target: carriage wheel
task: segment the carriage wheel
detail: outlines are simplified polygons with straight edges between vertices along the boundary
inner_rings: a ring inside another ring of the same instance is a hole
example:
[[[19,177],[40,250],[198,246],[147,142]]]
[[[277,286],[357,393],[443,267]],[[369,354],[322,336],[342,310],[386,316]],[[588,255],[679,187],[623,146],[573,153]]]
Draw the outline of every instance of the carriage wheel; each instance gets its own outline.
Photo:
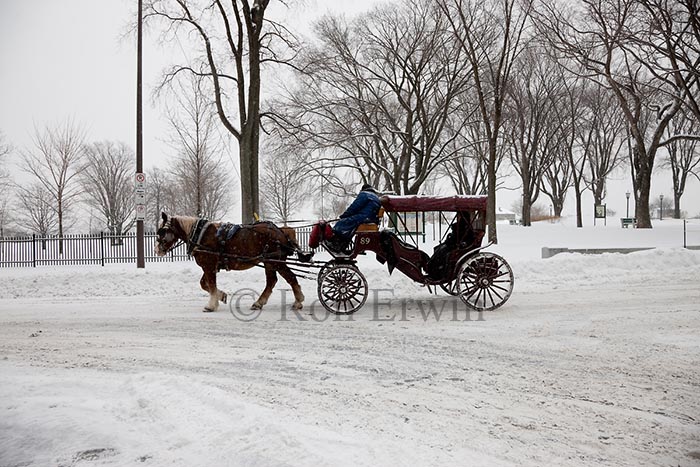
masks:
[[[445,292],[450,295],[454,296],[458,296],[457,283],[455,282],[445,282],[447,283],[440,284],[440,288]]]
[[[366,279],[362,273],[353,265],[343,264],[339,264],[330,267],[319,275],[318,284],[318,296],[321,303],[325,309],[334,314],[350,314],[355,312],[363,306],[367,299],[368,293],[368,284]]]
[[[458,276],[458,294],[461,300],[469,307],[478,311],[494,310],[504,304],[511,295],[514,281],[512,269],[509,265],[501,256],[491,253],[479,253],[467,260],[460,270]]]

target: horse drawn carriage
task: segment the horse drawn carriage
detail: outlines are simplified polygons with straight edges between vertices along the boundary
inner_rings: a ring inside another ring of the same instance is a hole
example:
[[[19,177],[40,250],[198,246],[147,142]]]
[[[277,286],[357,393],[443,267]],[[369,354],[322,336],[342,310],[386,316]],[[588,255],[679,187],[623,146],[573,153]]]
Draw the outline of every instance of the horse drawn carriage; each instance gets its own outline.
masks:
[[[439,287],[448,294],[459,297],[470,309],[482,311],[496,309],[505,303],[511,295],[513,284],[513,273],[507,262],[499,255],[483,251],[482,241],[485,233],[487,196],[458,196],[438,197],[416,196],[383,196],[381,200],[383,213],[389,218],[390,228],[382,230],[375,224],[363,224],[357,230],[349,247],[341,251],[327,248],[333,259],[325,264],[318,274],[318,296],[321,303],[328,311],[335,313],[353,313],[363,306],[368,296],[368,285],[366,279],[357,266],[357,257],[372,251],[380,263],[388,263],[389,270],[397,269],[415,282],[431,287]],[[403,214],[408,213],[420,213],[434,212],[447,221],[449,226],[440,243],[435,247],[433,255],[428,255],[415,245],[405,241],[396,233],[408,230]]]
[[[307,277],[310,271],[317,270],[317,291],[320,302],[330,313],[353,314],[365,304],[369,293],[367,280],[357,265],[357,257],[373,251],[377,260],[388,265],[390,272],[397,269],[411,279],[430,288],[439,287],[448,294],[459,297],[469,308],[480,311],[497,309],[509,299],[513,286],[513,273],[507,262],[499,255],[483,251],[482,241],[485,233],[487,196],[456,196],[438,197],[416,196],[381,196],[382,213],[390,219],[389,228],[380,229],[378,224],[361,224],[348,245],[339,249],[328,240],[320,239],[333,259],[326,261],[314,261],[297,244],[292,229],[280,228],[267,221],[231,228],[230,224],[213,223],[206,220],[179,216],[168,217],[165,213],[156,240],[156,252],[163,256],[180,242],[187,243],[189,252],[203,269],[201,287],[210,293],[210,300],[204,311],[216,311],[220,301],[226,303],[228,295],[216,287],[216,273],[220,270],[244,270],[256,266],[265,267],[267,285],[252,307],[258,309],[265,305],[277,280],[277,272],[290,284],[295,297],[294,308],[301,309],[304,296],[297,281],[297,275]],[[402,239],[398,233],[406,231],[405,214],[436,212],[449,226],[431,256]]]

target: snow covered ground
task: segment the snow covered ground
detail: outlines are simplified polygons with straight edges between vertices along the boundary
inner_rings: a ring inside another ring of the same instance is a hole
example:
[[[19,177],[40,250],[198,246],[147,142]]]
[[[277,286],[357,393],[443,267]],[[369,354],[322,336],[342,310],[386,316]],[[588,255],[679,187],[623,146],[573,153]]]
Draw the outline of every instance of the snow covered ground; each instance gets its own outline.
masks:
[[[297,316],[289,309],[290,297],[277,290],[259,316],[240,316],[254,300],[243,289],[262,289],[263,271],[220,273],[220,286],[234,297],[216,313],[200,313],[208,297],[198,288],[199,272],[194,263],[148,264],[144,271],[131,266],[0,269],[0,466],[176,465],[181,466],[231,466],[658,465],[700,466],[700,251],[682,250],[682,226],[676,221],[663,221],[653,230],[620,229],[618,220],[605,227],[573,229],[569,221],[532,227],[500,226],[500,245],[490,248],[510,261],[516,277],[514,293],[506,305],[493,313],[469,313],[443,295],[435,295],[367,257],[359,265],[375,291],[363,309],[351,317],[328,317],[315,301],[315,282],[302,281],[307,307]],[[630,254],[583,255],[563,254],[544,260],[539,257],[541,247],[658,247],[654,250]],[[688,243],[700,244],[700,228],[693,234]]]

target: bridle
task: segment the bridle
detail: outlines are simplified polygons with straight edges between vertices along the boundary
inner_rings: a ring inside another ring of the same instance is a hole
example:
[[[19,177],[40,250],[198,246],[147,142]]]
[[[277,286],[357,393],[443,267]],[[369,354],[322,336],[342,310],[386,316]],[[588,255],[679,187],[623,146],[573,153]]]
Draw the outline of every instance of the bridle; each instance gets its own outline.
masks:
[[[208,220],[201,218],[193,225],[189,234],[185,240],[180,239],[168,248],[166,248],[165,234],[170,233],[175,234],[171,224],[171,218],[168,219],[159,230],[158,228],[156,242],[164,255],[175,249],[181,245],[187,244],[187,255],[190,256],[196,247],[200,246],[201,237],[209,224]]]
[[[166,247],[166,243],[165,236],[169,233],[174,234],[171,223],[171,219],[168,219],[163,225],[157,232],[156,242],[163,254],[164,255],[175,249],[184,243],[186,243],[182,240],[176,241],[170,247]]]

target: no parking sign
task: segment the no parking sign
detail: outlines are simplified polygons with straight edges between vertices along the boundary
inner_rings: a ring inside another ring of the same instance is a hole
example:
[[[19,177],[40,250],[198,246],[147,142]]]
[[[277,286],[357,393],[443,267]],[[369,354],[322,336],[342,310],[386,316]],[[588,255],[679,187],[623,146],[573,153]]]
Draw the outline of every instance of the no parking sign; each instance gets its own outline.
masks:
[[[135,188],[137,192],[140,190],[145,190],[145,184],[146,178],[144,173],[136,173],[135,180]]]
[[[141,221],[145,219],[146,208],[145,189],[145,183],[146,179],[145,174],[141,173],[136,173],[135,180],[135,204],[136,220]]]

